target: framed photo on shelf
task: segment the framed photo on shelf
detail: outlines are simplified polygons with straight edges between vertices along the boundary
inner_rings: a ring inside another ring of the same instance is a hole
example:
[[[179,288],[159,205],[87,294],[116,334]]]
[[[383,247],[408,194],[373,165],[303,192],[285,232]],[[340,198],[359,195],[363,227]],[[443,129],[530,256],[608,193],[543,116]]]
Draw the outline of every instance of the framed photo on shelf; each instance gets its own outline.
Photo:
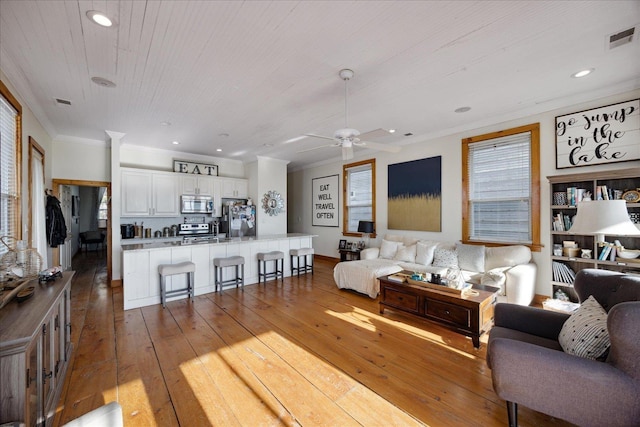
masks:
[[[346,240],[342,239],[339,242],[339,249],[346,249],[347,245],[347,244]]]

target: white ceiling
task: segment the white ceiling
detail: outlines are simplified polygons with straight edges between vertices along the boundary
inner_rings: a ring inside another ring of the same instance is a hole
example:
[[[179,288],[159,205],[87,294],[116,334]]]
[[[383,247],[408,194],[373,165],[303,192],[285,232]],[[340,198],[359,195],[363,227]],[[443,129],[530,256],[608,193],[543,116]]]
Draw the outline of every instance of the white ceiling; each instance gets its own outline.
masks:
[[[314,138],[285,142],[306,132],[327,135],[344,126],[344,82],[337,76],[341,68],[352,68],[356,75],[349,83],[348,125],[364,133],[378,128],[399,130],[394,136],[371,141],[401,144],[534,114],[640,87],[639,1],[178,1],[138,0],[50,1],[0,0],[0,68],[50,134],[105,140],[105,130],[126,133],[125,143],[249,161],[259,155],[291,161],[290,169],[341,156],[340,149],[325,148],[302,153],[296,152],[330,142]],[[608,35],[636,26],[634,42],[614,49],[608,47]],[[117,26],[105,29],[87,20],[87,10],[100,10],[115,18]],[[100,87],[90,80],[97,75],[117,83],[115,88]],[[585,68],[596,68],[594,73],[583,79],[569,78],[572,73]],[[57,105],[55,97],[71,101],[71,106]],[[456,107],[471,106],[468,113],[454,113]]]

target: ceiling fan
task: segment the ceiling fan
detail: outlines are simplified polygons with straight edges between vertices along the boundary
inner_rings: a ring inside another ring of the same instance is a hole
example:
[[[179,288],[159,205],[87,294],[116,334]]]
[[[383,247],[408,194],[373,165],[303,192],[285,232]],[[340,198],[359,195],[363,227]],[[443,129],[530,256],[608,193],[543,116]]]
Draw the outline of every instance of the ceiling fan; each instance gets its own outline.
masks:
[[[345,82],[345,127],[335,131],[333,137],[326,136],[309,133],[305,134],[301,137],[296,138],[291,141],[298,140],[307,137],[312,137],[334,141],[332,144],[315,147],[305,150],[297,151],[300,153],[327,147],[342,147],[342,160],[351,160],[354,156],[353,147],[361,147],[390,152],[398,152],[401,148],[397,146],[390,146],[378,143],[363,140],[359,138],[360,136],[371,135],[381,132],[388,134],[388,131],[380,129],[362,134],[358,130],[348,127],[347,121],[348,111],[348,97],[347,91],[348,81],[354,76],[354,72],[349,69],[342,69],[339,73],[340,78]]]

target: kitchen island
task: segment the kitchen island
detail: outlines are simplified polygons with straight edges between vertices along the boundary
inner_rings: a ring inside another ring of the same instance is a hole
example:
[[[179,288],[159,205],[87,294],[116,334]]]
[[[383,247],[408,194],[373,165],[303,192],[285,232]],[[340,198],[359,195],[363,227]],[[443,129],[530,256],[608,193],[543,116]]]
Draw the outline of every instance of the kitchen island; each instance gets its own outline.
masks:
[[[196,264],[194,293],[199,295],[215,291],[212,259],[239,255],[245,257],[245,285],[258,283],[257,253],[261,252],[280,251],[284,252],[284,276],[291,276],[289,250],[307,247],[312,247],[312,239],[314,235],[298,233],[289,234],[223,239],[219,241],[190,243],[181,241],[161,241],[145,243],[127,244],[123,242],[122,249],[123,263],[123,293],[125,310],[157,304],[160,304],[160,291],[158,265],[190,261]],[[167,276],[167,290],[186,288],[186,275]],[[231,278],[233,274],[233,269],[223,269],[223,280]],[[179,296],[168,300],[184,298],[187,296]]]

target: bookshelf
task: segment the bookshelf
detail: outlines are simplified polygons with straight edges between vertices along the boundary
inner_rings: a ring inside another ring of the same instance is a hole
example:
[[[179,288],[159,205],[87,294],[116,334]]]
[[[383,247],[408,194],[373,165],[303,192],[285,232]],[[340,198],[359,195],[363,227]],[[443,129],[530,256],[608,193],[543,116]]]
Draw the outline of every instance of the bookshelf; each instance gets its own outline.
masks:
[[[621,198],[630,191],[640,189],[640,168],[634,168],[609,171],[560,175],[547,177],[551,187],[551,228],[550,232],[551,252],[551,280],[554,297],[559,289],[563,292],[574,302],[578,302],[573,286],[572,275],[585,268],[605,269],[627,273],[640,274],[640,258],[630,260],[612,256],[610,251],[604,259],[599,259],[608,248],[597,245],[595,235],[577,235],[570,232],[571,223],[577,211],[576,203],[588,192],[593,200],[597,200],[599,195],[603,198],[608,197],[612,199]],[[627,249],[640,249],[640,236],[623,236],[605,235],[605,242],[612,243],[617,240]],[[640,201],[631,202],[627,201],[627,209],[633,222],[638,223],[640,216]],[[580,251],[570,255],[565,242],[575,242],[575,247],[592,250],[590,258],[583,258]],[[562,250],[561,254],[558,250],[558,245]]]

